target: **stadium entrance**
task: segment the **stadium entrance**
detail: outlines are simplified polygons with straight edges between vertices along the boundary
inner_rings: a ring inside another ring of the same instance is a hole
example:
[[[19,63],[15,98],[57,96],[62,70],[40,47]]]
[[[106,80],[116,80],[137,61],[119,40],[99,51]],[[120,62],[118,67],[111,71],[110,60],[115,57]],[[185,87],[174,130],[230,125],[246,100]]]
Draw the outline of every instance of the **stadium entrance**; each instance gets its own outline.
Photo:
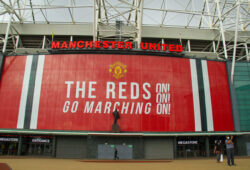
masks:
[[[196,157],[205,157],[206,155],[205,141],[205,137],[177,137],[177,158],[181,158]]]
[[[22,146],[21,155],[25,155],[40,156],[51,156],[52,154],[52,141],[53,137],[49,136],[24,136]]]
[[[17,155],[18,145],[18,140],[19,140],[17,135],[1,135],[0,138],[0,155]]]
[[[133,145],[127,145],[124,143],[121,145],[117,145],[105,143],[106,144],[99,144],[98,147],[98,159],[133,159]]]

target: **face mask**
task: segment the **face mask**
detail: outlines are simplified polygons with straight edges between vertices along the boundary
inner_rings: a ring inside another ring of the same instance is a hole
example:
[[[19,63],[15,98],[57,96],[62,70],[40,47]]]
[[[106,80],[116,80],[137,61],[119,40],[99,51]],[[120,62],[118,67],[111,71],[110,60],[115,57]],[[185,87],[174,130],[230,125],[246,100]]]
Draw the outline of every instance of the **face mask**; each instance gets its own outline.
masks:
[[[230,137],[227,137],[227,139],[230,139]]]

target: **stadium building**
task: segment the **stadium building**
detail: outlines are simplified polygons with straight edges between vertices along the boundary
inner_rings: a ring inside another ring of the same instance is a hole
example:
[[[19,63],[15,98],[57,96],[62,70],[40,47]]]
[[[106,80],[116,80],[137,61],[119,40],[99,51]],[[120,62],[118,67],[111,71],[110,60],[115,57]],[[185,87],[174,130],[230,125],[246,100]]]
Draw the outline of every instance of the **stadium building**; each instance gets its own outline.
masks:
[[[113,159],[116,147],[119,159],[170,159],[214,156],[213,149],[216,140],[224,141],[226,135],[234,135],[235,155],[250,156],[250,56],[249,52],[250,42],[249,15],[250,3],[246,0],[184,0],[180,1],[170,0],[151,1],[147,0],[105,0],[83,1],[77,0],[63,1],[59,0],[49,1],[25,1],[21,0],[11,1],[0,0],[0,111],[0,155],[35,156],[43,156],[63,158],[102,159]]]

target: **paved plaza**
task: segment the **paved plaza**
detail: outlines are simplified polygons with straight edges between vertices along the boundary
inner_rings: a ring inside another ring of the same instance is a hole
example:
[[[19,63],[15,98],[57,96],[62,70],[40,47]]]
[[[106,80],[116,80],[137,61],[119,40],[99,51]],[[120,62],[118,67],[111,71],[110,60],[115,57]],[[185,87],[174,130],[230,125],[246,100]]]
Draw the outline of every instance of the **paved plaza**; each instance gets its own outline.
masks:
[[[230,167],[226,165],[226,160],[222,163],[216,163],[215,159],[197,159],[181,160],[159,161],[146,161],[142,160],[138,161],[97,161],[73,159],[65,159],[43,158],[39,158],[17,157],[0,157],[0,163],[6,163],[14,170],[119,170],[167,170],[165,169],[172,170],[225,170],[229,169],[248,170],[250,169],[250,158],[248,157],[240,158],[236,158],[235,163],[236,161],[236,166]]]

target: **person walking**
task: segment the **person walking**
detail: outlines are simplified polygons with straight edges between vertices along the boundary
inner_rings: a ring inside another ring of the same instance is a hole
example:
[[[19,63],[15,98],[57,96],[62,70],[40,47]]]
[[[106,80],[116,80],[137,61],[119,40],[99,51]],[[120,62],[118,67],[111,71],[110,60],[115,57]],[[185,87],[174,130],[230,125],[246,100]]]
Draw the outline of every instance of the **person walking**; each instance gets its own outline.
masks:
[[[116,147],[115,149],[114,152],[114,158],[115,160],[119,159],[118,155],[118,151]]]
[[[217,156],[217,161],[219,164],[222,154],[222,145],[220,140],[217,140],[214,148],[214,152]]]
[[[226,145],[227,155],[227,160],[228,166],[232,166],[231,165],[235,166],[234,161],[234,149],[233,136],[227,136],[225,141]]]

